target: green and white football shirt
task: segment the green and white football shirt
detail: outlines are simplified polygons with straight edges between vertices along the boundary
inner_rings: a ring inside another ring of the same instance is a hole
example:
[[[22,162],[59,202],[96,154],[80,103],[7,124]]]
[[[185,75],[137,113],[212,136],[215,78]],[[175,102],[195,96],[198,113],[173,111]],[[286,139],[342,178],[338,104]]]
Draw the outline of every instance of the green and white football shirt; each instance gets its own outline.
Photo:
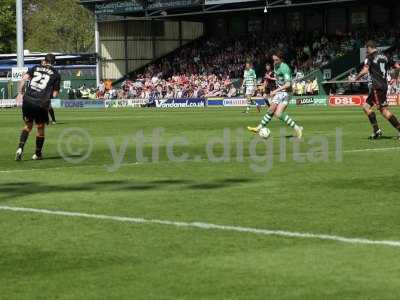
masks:
[[[276,82],[276,83],[278,87],[281,87],[286,84],[284,83],[291,82],[292,80],[292,74],[289,66],[285,63],[281,63],[279,66],[275,66],[274,68],[275,78],[277,79]]]
[[[255,72],[254,69],[244,70],[244,86],[247,88],[255,88],[257,77]]]

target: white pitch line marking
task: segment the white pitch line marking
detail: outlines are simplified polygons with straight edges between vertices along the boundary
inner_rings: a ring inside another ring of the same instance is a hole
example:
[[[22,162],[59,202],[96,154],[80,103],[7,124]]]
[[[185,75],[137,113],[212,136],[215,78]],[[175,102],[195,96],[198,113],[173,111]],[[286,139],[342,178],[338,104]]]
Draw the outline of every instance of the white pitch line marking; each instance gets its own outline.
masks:
[[[400,147],[389,147],[385,148],[377,148],[363,149],[345,150],[344,149],[343,153],[352,153],[363,152],[380,151],[398,150],[400,150]]]
[[[31,172],[35,171],[36,172],[54,170],[74,169],[81,168],[94,168],[103,167],[104,169],[108,168],[106,164],[101,164],[83,165],[85,164],[79,165],[71,165],[73,164],[61,167],[42,168],[32,169],[26,169],[6,170],[0,170],[0,174],[3,173],[8,173],[27,172]],[[121,165],[121,167],[126,166],[131,166],[136,165],[143,164],[143,162],[133,162],[131,163],[126,163]]]
[[[184,222],[163,220],[113,216],[97,214],[81,213],[77,212],[57,211],[41,209],[4,206],[0,206],[0,210],[7,211],[27,213],[32,213],[70,217],[84,218],[104,220],[114,221],[127,223],[148,224],[164,225],[178,227],[186,227],[207,230],[216,230],[236,232],[249,233],[260,235],[271,236],[289,237],[293,238],[312,239],[327,240],[352,244],[378,245],[396,247],[400,247],[400,241],[390,240],[374,240],[363,238],[351,238],[339,236],[323,234],[318,234],[298,232],[294,232],[279,230],[271,230],[246,227],[223,225],[219,225],[210,223],[196,222]]]

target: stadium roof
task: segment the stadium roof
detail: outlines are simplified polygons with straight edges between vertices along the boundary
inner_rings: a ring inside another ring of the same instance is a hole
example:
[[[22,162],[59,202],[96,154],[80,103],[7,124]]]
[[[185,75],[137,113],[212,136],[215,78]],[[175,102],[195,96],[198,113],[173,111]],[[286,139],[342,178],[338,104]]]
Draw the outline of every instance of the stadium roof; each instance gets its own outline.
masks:
[[[241,11],[247,11],[264,9],[267,5],[268,10],[272,9],[306,6],[337,4],[349,2],[355,2],[358,0],[265,0],[261,1],[253,0],[172,0],[116,0],[112,1],[108,0],[79,0],[80,3],[93,11],[100,16],[128,16],[138,18],[161,18],[176,17],[188,15],[197,15],[217,13]]]
[[[58,64],[72,64],[76,65],[78,64],[91,65],[95,65],[96,61],[96,54],[91,53],[77,54],[53,53],[56,57]],[[17,55],[14,53],[10,54],[0,54],[0,67],[9,66],[17,66]],[[24,58],[25,64],[38,63],[45,58],[46,53],[41,53],[37,52],[35,53],[31,53],[25,52]]]

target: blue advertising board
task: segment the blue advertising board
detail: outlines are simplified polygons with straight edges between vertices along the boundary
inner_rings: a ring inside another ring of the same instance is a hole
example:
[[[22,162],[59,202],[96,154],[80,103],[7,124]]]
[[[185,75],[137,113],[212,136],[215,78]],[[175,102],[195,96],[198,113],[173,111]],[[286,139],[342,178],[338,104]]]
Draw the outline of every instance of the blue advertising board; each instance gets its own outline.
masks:
[[[159,108],[192,108],[205,107],[207,101],[203,98],[196,98],[178,99],[174,99],[170,98],[172,99],[166,99],[156,100],[156,107]]]
[[[105,106],[105,104],[103,100],[61,100],[60,105],[60,107],[65,108],[104,108]]]
[[[248,105],[248,102],[246,98],[224,98],[223,101],[223,106],[226,107],[244,107]],[[259,105],[265,105],[265,99],[263,98],[258,97],[256,98],[251,98]]]
[[[223,106],[223,102],[224,98],[208,98],[207,101],[207,106]]]

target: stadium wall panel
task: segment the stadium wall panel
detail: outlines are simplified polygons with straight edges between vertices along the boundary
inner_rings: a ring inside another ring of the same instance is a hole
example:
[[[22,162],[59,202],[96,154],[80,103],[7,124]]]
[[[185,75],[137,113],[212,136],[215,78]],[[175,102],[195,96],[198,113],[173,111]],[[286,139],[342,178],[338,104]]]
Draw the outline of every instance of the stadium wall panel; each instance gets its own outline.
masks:
[[[167,54],[176,49],[177,49],[180,45],[179,41],[156,41],[155,43],[156,47],[155,52],[156,57],[160,57]]]
[[[191,40],[196,39],[202,36],[204,32],[204,27],[203,23],[197,22],[187,22],[183,21],[182,24],[182,38],[185,40]]]
[[[371,20],[373,24],[384,25],[386,25],[388,21],[390,18],[390,11],[388,7],[386,7],[379,5],[373,5],[371,8]]]
[[[320,11],[315,10],[311,10],[307,12],[304,13],[306,14],[305,18],[305,22],[306,30],[309,32],[311,32],[315,30],[320,31],[322,27],[323,29],[324,24],[323,15]]]
[[[124,59],[125,56],[124,51],[124,41],[102,41],[101,44],[101,54],[102,58],[107,60],[120,59]]]
[[[179,39],[179,22],[169,21],[167,21],[163,24],[165,24],[165,33],[163,37],[165,39]]]
[[[356,30],[362,28],[366,28],[368,25],[368,7],[351,7],[349,13],[349,20],[347,20],[349,25],[349,29],[352,30]]]
[[[102,74],[103,78],[107,79],[111,79],[118,78],[122,77],[125,72],[125,62],[123,61],[118,61],[112,60],[114,61],[103,61],[102,64]]]
[[[328,9],[327,20],[327,33],[330,34],[334,34],[338,31],[345,32],[346,30],[346,8],[344,7],[333,7],[335,8],[330,8]]]
[[[128,58],[129,60],[134,59],[141,59],[152,60],[153,56],[152,52],[153,50],[153,42],[151,41],[139,41],[141,42],[135,41],[128,41]]]
[[[128,66],[129,70],[134,70],[144,66],[152,61],[150,60],[129,60],[128,62]]]
[[[203,23],[199,22],[159,21],[145,21],[127,20],[129,21],[109,22],[103,22],[99,24],[102,72],[102,79],[108,79],[115,80],[120,78],[129,72],[137,69],[155,60],[200,37],[204,34],[204,28]]]
[[[396,20],[400,20],[400,6],[399,3],[396,7],[395,14],[395,18]]]
[[[268,20],[268,28],[270,32],[283,32],[285,27],[284,22],[284,15],[282,14],[274,14],[270,16]]]
[[[137,38],[146,38],[151,39],[152,33],[151,22],[149,21],[128,21],[127,24],[127,35],[128,39]]]
[[[101,40],[109,40],[107,39],[116,40],[116,39],[123,40],[124,38],[124,26],[122,22],[110,22],[108,23],[99,23],[99,30],[101,34]]]

